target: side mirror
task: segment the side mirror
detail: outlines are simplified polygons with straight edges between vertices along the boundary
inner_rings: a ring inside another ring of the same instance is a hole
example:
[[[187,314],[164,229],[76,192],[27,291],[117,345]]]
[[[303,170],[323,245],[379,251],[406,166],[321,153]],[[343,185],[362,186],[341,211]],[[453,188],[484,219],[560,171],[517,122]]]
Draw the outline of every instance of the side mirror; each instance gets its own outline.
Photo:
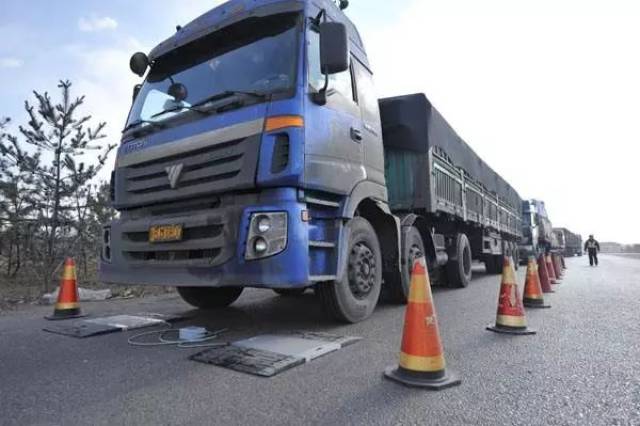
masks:
[[[146,54],[142,52],[138,52],[133,54],[130,60],[130,68],[132,72],[141,77],[144,76],[145,73],[150,64],[148,58]]]
[[[334,22],[325,22],[319,25],[320,41],[320,54],[321,70],[323,74],[330,75],[339,73],[349,69],[349,52],[347,30],[345,24]]]

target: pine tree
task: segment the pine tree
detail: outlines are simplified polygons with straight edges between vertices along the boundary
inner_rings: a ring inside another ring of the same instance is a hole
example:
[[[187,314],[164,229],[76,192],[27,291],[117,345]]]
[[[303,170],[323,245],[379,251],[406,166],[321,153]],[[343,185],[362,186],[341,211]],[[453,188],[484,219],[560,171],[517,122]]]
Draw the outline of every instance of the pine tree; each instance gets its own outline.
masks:
[[[78,213],[82,198],[86,198],[90,184],[104,165],[109,154],[116,146],[102,143],[106,123],[102,122],[90,127],[91,115],[80,116],[78,111],[84,102],[84,96],[72,98],[71,81],[59,81],[61,99],[54,103],[47,92],[41,93],[34,91],[35,105],[25,100],[25,107],[29,120],[27,124],[18,128],[22,138],[5,134],[0,140],[0,164],[3,170],[12,170],[31,175],[32,180],[24,183],[31,187],[30,202],[34,210],[31,215],[38,225],[37,240],[32,244],[33,254],[37,259],[46,292],[53,274],[65,253],[73,249],[78,240],[84,238],[80,233],[83,229],[77,227]],[[70,238],[74,228],[76,235]],[[86,163],[85,158],[92,161]]]

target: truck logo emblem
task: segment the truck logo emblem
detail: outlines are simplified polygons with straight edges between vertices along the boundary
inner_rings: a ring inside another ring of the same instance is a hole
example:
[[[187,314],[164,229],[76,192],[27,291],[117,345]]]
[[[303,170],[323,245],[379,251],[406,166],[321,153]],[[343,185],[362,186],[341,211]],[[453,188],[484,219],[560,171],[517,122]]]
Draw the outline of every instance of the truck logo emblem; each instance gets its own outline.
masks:
[[[183,164],[178,164],[176,165],[170,166],[165,168],[165,170],[167,174],[169,179],[170,188],[175,189],[177,186],[184,166]]]

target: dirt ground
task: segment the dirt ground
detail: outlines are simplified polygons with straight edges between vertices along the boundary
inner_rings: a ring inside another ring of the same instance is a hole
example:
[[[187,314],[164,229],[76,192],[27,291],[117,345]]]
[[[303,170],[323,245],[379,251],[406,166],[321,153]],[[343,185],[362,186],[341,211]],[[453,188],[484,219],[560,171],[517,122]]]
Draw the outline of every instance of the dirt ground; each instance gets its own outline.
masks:
[[[4,272],[2,259],[0,259],[0,294],[0,313],[18,310],[26,306],[38,304],[44,294],[55,290],[59,285],[59,280],[51,281],[48,291],[45,291],[42,281],[30,268],[24,268],[16,277],[8,278]],[[111,289],[114,298],[130,298],[152,296],[176,292],[174,288],[166,287],[136,286],[108,286],[98,282],[96,265],[94,261],[88,265],[86,271],[79,264],[77,269],[78,283],[79,287],[96,290]],[[57,275],[62,274],[59,270]]]

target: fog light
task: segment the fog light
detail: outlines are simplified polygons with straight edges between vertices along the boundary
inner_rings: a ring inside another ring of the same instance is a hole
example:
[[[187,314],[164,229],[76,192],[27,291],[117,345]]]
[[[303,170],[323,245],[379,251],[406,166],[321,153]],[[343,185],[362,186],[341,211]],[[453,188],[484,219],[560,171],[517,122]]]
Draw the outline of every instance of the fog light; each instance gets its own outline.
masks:
[[[267,243],[263,238],[259,237],[255,240],[254,245],[254,249],[257,254],[263,254],[267,251],[268,247]]]
[[[264,233],[268,232],[271,228],[271,220],[266,216],[262,216],[258,218],[257,223],[257,228],[260,233]]]

